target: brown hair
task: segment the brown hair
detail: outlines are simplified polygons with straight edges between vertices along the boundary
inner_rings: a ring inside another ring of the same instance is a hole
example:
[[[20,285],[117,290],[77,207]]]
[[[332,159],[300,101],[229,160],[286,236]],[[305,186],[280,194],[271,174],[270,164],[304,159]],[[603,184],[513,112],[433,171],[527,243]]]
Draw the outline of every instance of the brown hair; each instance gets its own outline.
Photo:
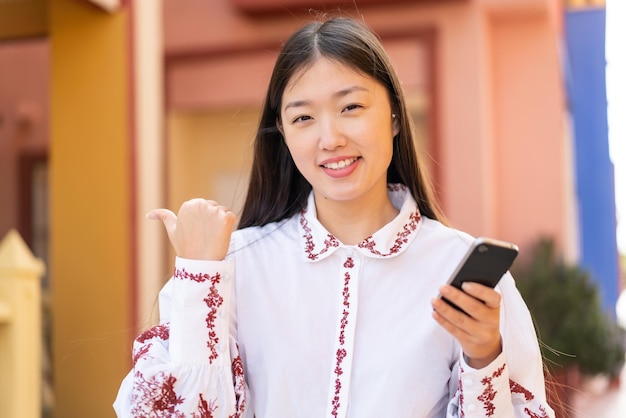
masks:
[[[442,221],[443,216],[434,196],[432,187],[419,161],[414,142],[415,134],[414,127],[406,106],[399,80],[384,49],[376,35],[360,22],[351,18],[335,17],[322,22],[317,21],[309,23],[297,31],[287,40],[279,54],[271,77],[254,145],[254,155],[249,188],[238,227],[260,226],[290,217],[304,208],[311,186],[297,169],[277,125],[280,121],[280,114],[282,95],[288,83],[296,72],[311,65],[318,57],[324,57],[348,66],[382,84],[388,91],[392,111],[397,116],[399,131],[394,139],[392,160],[387,172],[387,183],[398,183],[406,185],[417,203],[422,215]]]

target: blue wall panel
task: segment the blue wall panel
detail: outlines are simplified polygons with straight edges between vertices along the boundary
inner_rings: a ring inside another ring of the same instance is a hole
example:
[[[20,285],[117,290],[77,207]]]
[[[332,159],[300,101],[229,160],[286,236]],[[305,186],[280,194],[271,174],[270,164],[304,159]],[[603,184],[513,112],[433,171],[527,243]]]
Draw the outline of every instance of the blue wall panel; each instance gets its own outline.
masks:
[[[618,252],[616,240],[616,215],[613,165],[609,153],[606,88],[605,27],[605,8],[566,12],[565,29],[569,73],[567,91],[574,128],[576,176],[579,218],[581,266],[588,270],[599,284],[605,309],[614,315],[618,292]]]

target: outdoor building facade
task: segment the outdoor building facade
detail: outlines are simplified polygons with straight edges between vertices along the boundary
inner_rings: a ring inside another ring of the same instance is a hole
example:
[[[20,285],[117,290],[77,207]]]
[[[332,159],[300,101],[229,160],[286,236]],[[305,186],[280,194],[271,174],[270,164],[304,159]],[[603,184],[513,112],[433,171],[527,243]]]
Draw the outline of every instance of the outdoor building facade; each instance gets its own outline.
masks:
[[[54,390],[54,417],[110,417],[117,388],[131,366],[131,339],[157,320],[157,293],[170,274],[174,257],[161,226],[144,218],[149,209],[166,206],[174,210],[191,197],[208,197],[238,210],[243,202],[251,159],[251,144],[270,71],[282,42],[299,26],[324,14],[358,16],[377,32],[398,70],[420,137],[419,150],[428,155],[429,169],[450,224],[477,236],[490,236],[517,243],[523,252],[540,236],[552,237],[569,260],[579,259],[581,243],[573,126],[567,100],[564,64],[564,9],[560,0],[385,0],[137,0],[115,1],[24,0],[0,5],[0,16],[13,24],[0,24],[0,236],[17,227],[36,254],[46,260],[52,383]]]

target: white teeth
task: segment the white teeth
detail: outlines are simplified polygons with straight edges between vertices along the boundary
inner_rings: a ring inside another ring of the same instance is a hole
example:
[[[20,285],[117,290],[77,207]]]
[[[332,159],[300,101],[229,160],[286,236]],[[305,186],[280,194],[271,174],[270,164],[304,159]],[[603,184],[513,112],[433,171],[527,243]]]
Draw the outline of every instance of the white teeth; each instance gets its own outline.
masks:
[[[341,160],[336,162],[332,162],[327,164],[322,165],[326,168],[335,170],[343,168],[353,163],[358,158],[351,158],[349,159]]]

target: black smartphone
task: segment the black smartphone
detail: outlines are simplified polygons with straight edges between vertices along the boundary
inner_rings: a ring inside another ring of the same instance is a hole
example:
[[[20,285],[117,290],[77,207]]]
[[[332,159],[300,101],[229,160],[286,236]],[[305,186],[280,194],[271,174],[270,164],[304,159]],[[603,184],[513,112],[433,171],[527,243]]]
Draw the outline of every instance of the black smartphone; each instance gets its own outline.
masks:
[[[448,284],[460,289],[463,282],[468,281],[476,282],[494,288],[511,266],[519,251],[518,247],[514,244],[507,242],[485,237],[480,237],[475,239],[449,280]],[[440,295],[442,299],[455,308],[461,310],[459,307]]]

